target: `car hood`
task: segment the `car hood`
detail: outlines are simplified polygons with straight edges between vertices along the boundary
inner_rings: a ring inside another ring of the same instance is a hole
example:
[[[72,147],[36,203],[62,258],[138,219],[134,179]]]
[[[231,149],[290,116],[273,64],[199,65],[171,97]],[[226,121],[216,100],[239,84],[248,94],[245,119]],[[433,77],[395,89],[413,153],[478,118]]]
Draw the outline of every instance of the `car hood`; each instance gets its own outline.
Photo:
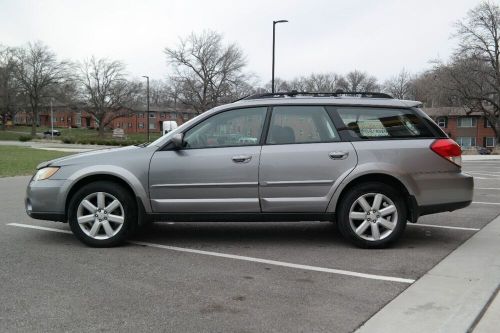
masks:
[[[127,146],[125,147],[111,148],[107,148],[101,149],[75,154],[70,155],[63,157],[40,163],[37,167],[37,169],[49,166],[62,166],[76,164],[84,162],[89,163],[89,161],[98,161],[104,159],[110,159],[113,155],[117,154],[121,154],[124,152],[128,152],[133,150],[144,149],[138,146]]]

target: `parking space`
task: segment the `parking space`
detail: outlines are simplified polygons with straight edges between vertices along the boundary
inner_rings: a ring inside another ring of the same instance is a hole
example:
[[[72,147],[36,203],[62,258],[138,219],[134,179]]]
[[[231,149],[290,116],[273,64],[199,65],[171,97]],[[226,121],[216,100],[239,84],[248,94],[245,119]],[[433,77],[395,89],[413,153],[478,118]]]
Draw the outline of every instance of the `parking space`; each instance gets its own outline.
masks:
[[[125,331],[149,330],[160,331],[217,331],[240,332],[275,331],[309,331],[348,332],[354,330],[466,240],[500,214],[500,160],[464,162],[464,169],[476,177],[474,203],[467,209],[422,217],[417,225],[409,225],[402,240],[393,248],[382,250],[364,250],[355,248],[341,238],[331,223],[156,223],[144,230],[127,246],[111,249],[93,249],[81,245],[71,234],[23,227],[24,225],[68,231],[66,224],[32,220],[25,215],[23,206],[24,190],[29,177],[0,178],[0,248],[2,267],[0,271],[0,331],[63,330],[68,331],[121,329]]]

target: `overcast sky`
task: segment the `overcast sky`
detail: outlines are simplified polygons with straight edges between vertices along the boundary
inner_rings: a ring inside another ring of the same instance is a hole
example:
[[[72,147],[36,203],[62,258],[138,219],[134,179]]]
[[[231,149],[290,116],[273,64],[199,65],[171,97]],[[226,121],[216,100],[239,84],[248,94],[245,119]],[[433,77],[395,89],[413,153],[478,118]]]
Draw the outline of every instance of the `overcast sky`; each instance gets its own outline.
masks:
[[[0,0],[0,44],[16,46],[37,40],[43,41],[62,59],[80,60],[95,55],[124,61],[131,75],[138,77],[146,75],[160,80],[169,74],[163,49],[177,44],[179,36],[210,29],[223,33],[226,41],[236,42],[244,51],[248,62],[247,70],[256,74],[263,84],[271,79],[272,20],[286,19],[290,22],[278,25],[276,37],[276,76],[287,79],[315,72],[335,72],[343,74],[354,69],[367,71],[382,81],[399,72],[403,67],[412,72],[419,72],[430,67],[429,60],[439,58],[446,61],[457,41],[450,38],[454,22],[464,17],[467,11],[478,4],[479,0],[378,0],[374,1],[316,0],[265,1],[165,0],[118,1],[106,0]]]

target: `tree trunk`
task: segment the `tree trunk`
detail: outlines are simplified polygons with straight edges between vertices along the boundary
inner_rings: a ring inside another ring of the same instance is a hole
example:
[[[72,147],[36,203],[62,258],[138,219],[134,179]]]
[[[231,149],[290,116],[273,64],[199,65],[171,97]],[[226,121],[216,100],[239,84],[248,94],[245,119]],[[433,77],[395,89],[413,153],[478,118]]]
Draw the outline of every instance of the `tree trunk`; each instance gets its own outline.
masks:
[[[103,121],[99,121],[98,136],[100,138],[104,138],[104,123]]]

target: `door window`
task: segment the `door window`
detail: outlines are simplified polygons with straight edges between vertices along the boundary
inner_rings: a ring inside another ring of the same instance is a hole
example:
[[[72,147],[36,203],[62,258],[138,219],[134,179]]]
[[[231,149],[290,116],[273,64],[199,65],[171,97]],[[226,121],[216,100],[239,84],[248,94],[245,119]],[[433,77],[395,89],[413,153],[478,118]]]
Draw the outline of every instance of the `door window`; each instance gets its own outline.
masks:
[[[273,108],[269,131],[266,144],[284,144],[305,143],[338,141],[339,137],[331,120],[323,106],[279,106]]]
[[[254,108],[249,108],[226,111],[215,115],[203,121],[186,132],[184,138],[186,148],[209,148],[235,146],[240,146],[255,145],[259,144],[263,126],[267,111],[267,107],[258,107]]]

